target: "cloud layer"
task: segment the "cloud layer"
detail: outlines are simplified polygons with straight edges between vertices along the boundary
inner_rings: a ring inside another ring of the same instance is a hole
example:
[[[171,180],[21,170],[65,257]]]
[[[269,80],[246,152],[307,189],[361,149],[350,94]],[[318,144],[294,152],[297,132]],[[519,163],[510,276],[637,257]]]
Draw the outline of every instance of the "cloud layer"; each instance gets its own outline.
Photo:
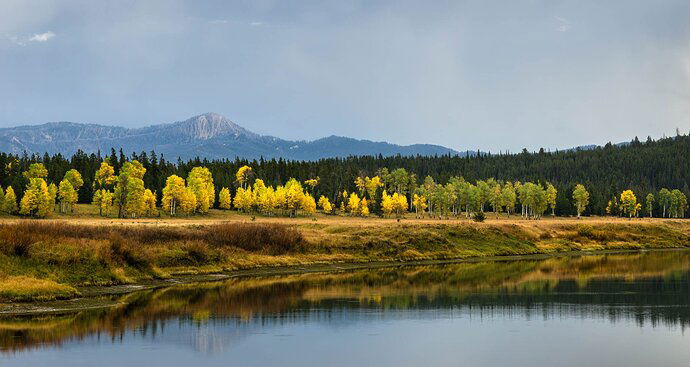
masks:
[[[177,120],[210,110],[221,113],[252,130],[293,139],[309,139],[334,134],[404,143],[424,142],[442,144],[456,149],[511,150],[566,147],[674,133],[676,127],[690,131],[690,2],[677,0],[653,2],[642,0],[602,2],[591,0],[565,1],[350,1],[209,1],[157,0],[111,4],[84,0],[69,2],[6,0],[0,6],[0,34],[8,35],[0,48],[0,126],[60,120],[120,124],[132,126]]]

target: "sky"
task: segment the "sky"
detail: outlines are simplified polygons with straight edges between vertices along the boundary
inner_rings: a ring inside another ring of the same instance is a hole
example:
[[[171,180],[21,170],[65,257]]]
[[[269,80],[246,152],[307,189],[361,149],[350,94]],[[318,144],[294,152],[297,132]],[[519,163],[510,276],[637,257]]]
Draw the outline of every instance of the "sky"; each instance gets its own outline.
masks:
[[[443,1],[309,0],[184,1],[180,0],[114,1],[80,0],[0,0],[0,127],[56,121],[84,122],[135,127],[183,120],[205,112],[217,112],[252,131],[288,139],[315,139],[333,134],[403,144],[434,143],[460,150],[509,151],[570,148],[575,146],[674,135],[677,127],[683,133],[690,131],[690,0],[572,0]]]

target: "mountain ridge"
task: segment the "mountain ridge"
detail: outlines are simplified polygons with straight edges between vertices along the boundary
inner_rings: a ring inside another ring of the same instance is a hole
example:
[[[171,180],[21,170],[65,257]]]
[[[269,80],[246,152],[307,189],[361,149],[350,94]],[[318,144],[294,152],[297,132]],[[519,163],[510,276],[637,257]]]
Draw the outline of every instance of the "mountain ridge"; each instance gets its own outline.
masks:
[[[168,157],[187,159],[198,157],[213,159],[233,159],[237,157],[250,159],[263,158],[280,158],[302,160],[317,160],[322,158],[343,157],[354,155],[441,155],[446,154],[457,155],[466,154],[439,145],[427,144],[402,145],[333,135],[313,140],[288,140],[268,135],[260,135],[241,126],[219,114],[210,112],[198,115],[185,120],[136,128],[130,128],[89,123],[61,122],[51,122],[35,125],[24,125],[7,128],[0,128],[0,150],[17,154],[25,152],[41,154],[45,153],[70,155],[79,150],[89,153],[109,151],[113,148],[128,152],[155,151]]]

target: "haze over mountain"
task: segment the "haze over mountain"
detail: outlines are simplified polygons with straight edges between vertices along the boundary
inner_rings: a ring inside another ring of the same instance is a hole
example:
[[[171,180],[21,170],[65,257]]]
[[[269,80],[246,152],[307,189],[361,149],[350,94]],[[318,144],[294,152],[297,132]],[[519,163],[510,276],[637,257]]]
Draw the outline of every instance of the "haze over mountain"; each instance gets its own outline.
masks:
[[[437,145],[419,144],[404,146],[382,142],[376,142],[336,136],[331,136],[312,141],[292,141],[254,133],[215,113],[207,113],[182,121],[137,128],[129,128],[68,122],[54,122],[37,125],[29,125],[0,129],[0,150],[17,154],[26,153],[61,153],[68,156],[80,149],[88,153],[99,151],[108,154],[112,148],[121,149],[127,154],[137,152],[154,150],[169,159],[181,158],[186,159],[197,157],[215,159],[240,157],[245,158],[281,158],[301,160],[313,160],[330,157],[344,157],[352,155],[426,155],[461,154],[457,151]]]

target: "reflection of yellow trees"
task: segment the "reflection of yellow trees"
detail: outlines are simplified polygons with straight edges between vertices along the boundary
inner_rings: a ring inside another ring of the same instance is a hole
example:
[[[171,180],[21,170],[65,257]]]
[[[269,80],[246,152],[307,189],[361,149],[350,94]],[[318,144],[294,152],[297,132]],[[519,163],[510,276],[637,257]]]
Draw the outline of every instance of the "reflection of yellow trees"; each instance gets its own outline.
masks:
[[[249,279],[235,279],[214,283],[183,285],[157,290],[139,292],[109,300],[117,305],[111,308],[81,311],[66,315],[33,317],[0,318],[0,350],[13,351],[43,345],[59,344],[67,340],[79,340],[95,333],[106,334],[115,340],[129,330],[155,329],[170,320],[180,319],[195,323],[205,323],[217,318],[234,318],[240,321],[248,321],[266,315],[291,315],[298,310],[327,310],[333,307],[391,309],[438,307],[472,304],[480,294],[486,304],[501,306],[501,298],[510,295],[525,297],[532,302],[564,282],[586,288],[593,280],[609,280],[633,282],[643,279],[662,279],[671,280],[686,277],[690,266],[690,254],[685,252],[657,252],[644,254],[610,255],[554,258],[543,260],[464,263],[441,266],[424,266],[376,269],[330,274],[311,274]],[[586,302],[607,304],[595,297]]]

